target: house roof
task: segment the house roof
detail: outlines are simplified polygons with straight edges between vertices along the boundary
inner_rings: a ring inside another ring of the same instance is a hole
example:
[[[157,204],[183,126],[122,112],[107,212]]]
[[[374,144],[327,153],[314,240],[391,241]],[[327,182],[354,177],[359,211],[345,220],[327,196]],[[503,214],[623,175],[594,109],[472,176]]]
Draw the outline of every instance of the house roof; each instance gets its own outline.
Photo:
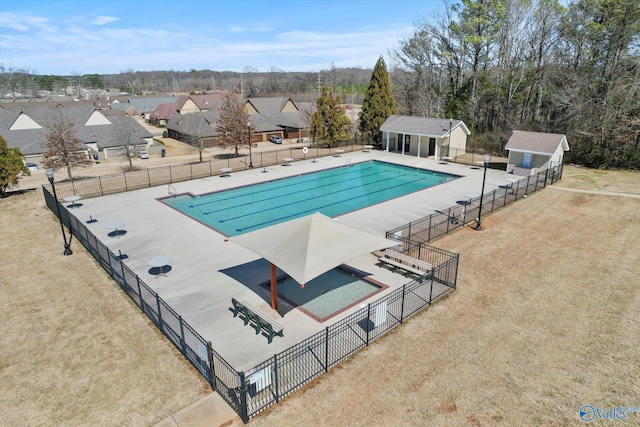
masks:
[[[259,114],[253,114],[249,116],[249,120],[254,126],[255,132],[260,133],[277,131],[281,131],[284,129],[268,119],[265,115]]]
[[[0,110],[0,132],[7,142],[9,147],[20,149],[23,155],[37,155],[45,152],[47,140],[46,136],[49,131],[46,125],[52,120],[53,111],[60,112],[66,120],[73,122],[79,139],[84,143],[95,143],[100,148],[123,145],[113,140],[113,126],[121,120],[134,120],[128,117],[120,115],[107,116],[101,111],[92,106],[75,106],[71,107],[55,108],[56,107],[18,110],[19,109]],[[25,129],[10,129],[22,113],[41,127]],[[151,133],[134,121],[133,127],[138,135],[142,138],[152,138]],[[104,118],[105,124],[98,124],[86,125],[94,113],[101,114]]]
[[[175,103],[178,98],[169,96],[170,97],[132,97],[128,99],[128,102],[122,102],[111,104],[111,109],[117,109],[126,111],[133,107],[141,113],[150,113],[156,109],[159,106],[163,104]]]
[[[180,96],[176,102],[176,110],[181,110],[185,103],[190,99],[193,101],[200,110],[209,110],[218,104],[218,102],[223,100],[227,93],[219,92],[215,92],[217,93],[202,95],[184,95]]]
[[[553,154],[561,144],[564,151],[568,151],[569,148],[565,134],[560,134],[514,130],[512,135],[504,149],[519,152],[526,152],[546,154]]]
[[[384,122],[380,128],[381,131],[390,132],[401,133],[441,138],[449,135],[449,128],[450,124],[448,119],[429,118],[412,116],[392,115]],[[451,124],[451,131],[459,127],[464,131],[466,135],[470,135],[470,132],[463,121],[454,119]]]
[[[254,107],[260,114],[271,114],[280,113],[288,101],[291,101],[290,98],[284,97],[263,97],[261,98],[251,98],[247,99]]]
[[[155,110],[151,113],[150,117],[159,120],[169,120],[177,110],[176,103],[170,103],[166,104],[162,104],[157,106]]]
[[[215,119],[215,113],[190,113],[183,115],[176,112],[167,123],[166,128],[180,133],[186,135],[204,137],[214,137],[218,135]]]

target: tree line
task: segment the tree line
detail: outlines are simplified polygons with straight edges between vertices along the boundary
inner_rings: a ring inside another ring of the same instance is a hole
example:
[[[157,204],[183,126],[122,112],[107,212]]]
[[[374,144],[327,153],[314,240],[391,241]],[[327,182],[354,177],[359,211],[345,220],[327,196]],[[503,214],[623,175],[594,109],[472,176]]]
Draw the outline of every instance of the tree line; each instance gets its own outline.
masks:
[[[397,49],[388,53],[392,61],[389,76],[398,114],[462,119],[472,131],[468,144],[488,151],[501,152],[514,129],[566,134],[570,145],[567,161],[591,167],[640,169],[640,3],[636,0],[572,0],[565,7],[557,0],[445,0],[444,13],[418,21],[412,35],[400,41]],[[131,93],[201,93],[213,90],[223,90],[249,97],[272,96],[287,96],[299,102],[315,102],[324,95],[321,88],[326,86],[331,95],[340,95],[342,103],[363,104],[372,73],[369,69],[332,67],[318,72],[286,72],[275,67],[264,73],[247,66],[241,72],[202,70],[176,71],[135,71],[130,69],[107,75],[37,76],[33,70],[8,68],[0,64],[0,78],[4,89],[20,87],[36,90],[38,86],[56,88],[67,85],[114,88]]]
[[[636,0],[574,0],[564,7],[558,0],[462,0],[458,3],[448,4],[445,13],[420,22],[412,35],[401,42],[399,48],[391,54],[395,62],[391,77],[400,113],[433,117],[453,117],[464,120],[472,130],[471,143],[489,149],[502,149],[514,129],[566,134],[571,147],[566,160],[591,167],[640,169],[640,3]]]

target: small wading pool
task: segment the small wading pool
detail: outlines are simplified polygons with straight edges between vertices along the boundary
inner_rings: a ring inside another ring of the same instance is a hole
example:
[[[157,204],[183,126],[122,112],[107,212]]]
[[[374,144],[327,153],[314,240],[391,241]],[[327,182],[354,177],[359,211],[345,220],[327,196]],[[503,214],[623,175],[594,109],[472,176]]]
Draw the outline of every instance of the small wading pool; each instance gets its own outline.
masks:
[[[295,280],[288,277],[278,282],[278,296],[284,300],[318,321],[322,322],[357,304],[361,301],[387,288],[387,286],[372,279],[367,278],[364,273],[342,266],[329,271],[306,283],[303,289]],[[267,282],[262,285],[269,289],[270,284]]]

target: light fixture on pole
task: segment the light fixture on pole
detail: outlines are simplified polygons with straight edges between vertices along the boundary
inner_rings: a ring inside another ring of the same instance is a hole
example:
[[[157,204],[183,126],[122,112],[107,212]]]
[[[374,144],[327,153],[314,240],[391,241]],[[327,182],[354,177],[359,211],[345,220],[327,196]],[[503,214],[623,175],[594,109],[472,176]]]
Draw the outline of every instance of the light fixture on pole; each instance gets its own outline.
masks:
[[[45,173],[52,187],[54,197],[54,201],[56,206],[57,217],[58,215],[61,230],[64,242],[64,250],[63,255],[69,255],[74,254],[70,248],[70,239],[67,243],[66,235],[64,229],[63,223],[61,218],[59,206],[54,181],[54,173],[52,169],[46,169]]]
[[[478,216],[476,223],[475,230],[481,230],[481,222],[482,206],[483,202],[485,185],[487,168],[489,164],[490,160],[490,156],[489,154],[485,154],[484,159],[483,166],[484,164],[484,170],[482,188],[481,192],[479,209]]]
[[[446,157],[450,157],[450,151],[451,135],[453,118],[450,118],[449,121],[449,128],[448,139],[448,143]]]
[[[249,122],[247,123],[248,131],[248,138],[250,154],[250,159],[249,168],[253,168],[252,158],[251,143],[251,123]]]

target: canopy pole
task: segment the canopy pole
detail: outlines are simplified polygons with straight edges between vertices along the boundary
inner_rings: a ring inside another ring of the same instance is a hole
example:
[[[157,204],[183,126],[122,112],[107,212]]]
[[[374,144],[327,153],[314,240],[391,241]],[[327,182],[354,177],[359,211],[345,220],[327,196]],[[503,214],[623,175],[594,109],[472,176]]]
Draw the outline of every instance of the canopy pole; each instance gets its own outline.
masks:
[[[276,268],[275,264],[272,263],[270,264],[271,268],[271,305],[272,309],[277,310],[278,306],[277,287],[277,277]]]

